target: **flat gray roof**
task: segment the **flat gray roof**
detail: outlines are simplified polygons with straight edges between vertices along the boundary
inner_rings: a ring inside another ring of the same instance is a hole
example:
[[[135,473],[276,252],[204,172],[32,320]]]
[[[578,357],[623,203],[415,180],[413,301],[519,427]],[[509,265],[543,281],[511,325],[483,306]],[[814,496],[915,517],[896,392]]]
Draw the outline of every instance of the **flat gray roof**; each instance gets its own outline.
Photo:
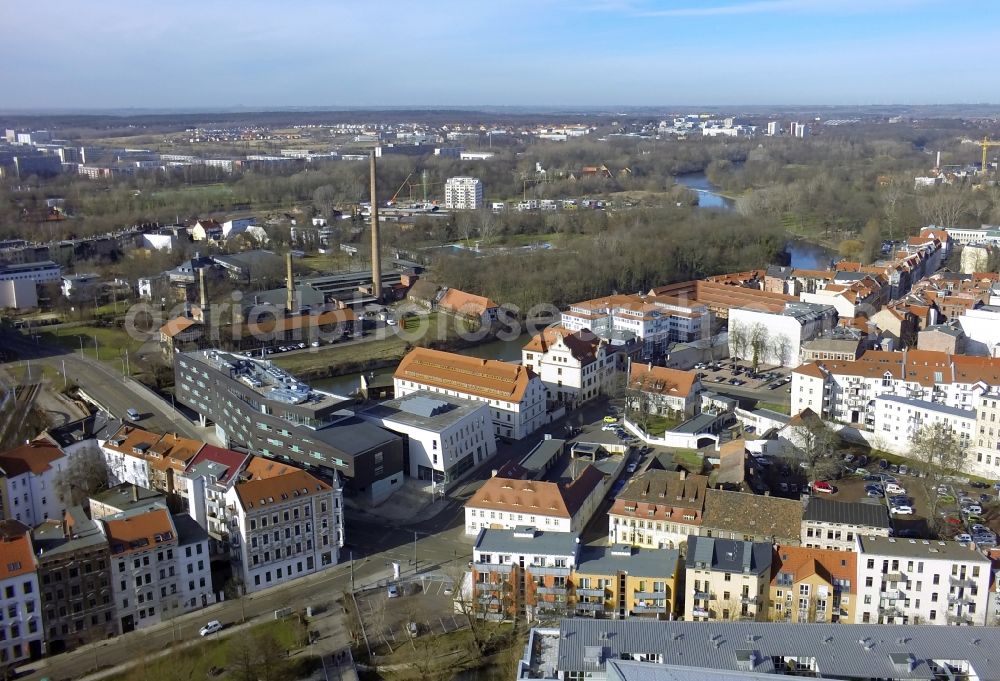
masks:
[[[551,439],[544,439],[534,448],[520,461],[520,465],[531,473],[535,473],[544,470],[553,459],[559,457],[563,452],[566,440],[553,438]]]
[[[584,574],[610,575],[622,571],[633,577],[672,577],[678,567],[680,552],[675,549],[648,549],[617,545],[609,547],[582,547],[577,563],[577,572]]]
[[[316,430],[308,430],[308,435],[325,443],[348,455],[357,455],[397,440],[399,436],[357,417],[351,417]]]
[[[952,416],[974,419],[976,416],[976,411],[971,409],[966,410],[937,403],[923,400],[909,398],[893,395],[879,395],[876,399],[916,408],[924,409]]]
[[[511,530],[499,529],[481,529],[474,548],[478,551],[492,553],[530,554],[562,556],[576,556],[578,545],[576,535],[571,533],[534,530],[534,536],[515,536],[528,534],[533,529],[526,526]]]
[[[375,405],[364,412],[366,415],[428,430],[441,431],[485,406],[483,402],[443,395],[423,390]]]
[[[814,659],[818,677],[841,679],[931,679],[936,677],[928,661],[967,661],[980,681],[1000,681],[1000,628],[910,625],[838,624],[801,624],[742,621],[697,622],[663,621],[639,618],[609,620],[580,619],[561,619],[558,641],[557,667],[560,672],[601,672],[609,660],[621,658],[623,654],[662,656],[663,664],[687,667],[760,673],[773,670],[773,658]]]
[[[950,541],[885,537],[860,536],[861,552],[882,555],[973,562],[982,562],[990,565],[990,560],[971,545]]]

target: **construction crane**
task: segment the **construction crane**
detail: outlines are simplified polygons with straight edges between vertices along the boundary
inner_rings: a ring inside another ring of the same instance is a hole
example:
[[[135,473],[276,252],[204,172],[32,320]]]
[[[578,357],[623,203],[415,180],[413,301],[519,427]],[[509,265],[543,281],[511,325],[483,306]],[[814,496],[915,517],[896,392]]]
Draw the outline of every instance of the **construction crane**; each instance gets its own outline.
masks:
[[[979,143],[982,148],[982,157],[981,172],[985,175],[987,172],[987,156],[989,147],[1000,147],[1000,141],[991,141],[988,136],[984,136],[983,140]]]
[[[414,188],[421,188],[425,205],[428,201],[428,188],[446,184],[442,182],[434,183],[428,183],[427,178],[427,171],[423,169],[419,182],[410,180],[415,174],[412,172],[408,174],[400,186],[389,201],[389,205],[395,205],[397,198],[406,187],[409,192],[409,200],[414,202]]]

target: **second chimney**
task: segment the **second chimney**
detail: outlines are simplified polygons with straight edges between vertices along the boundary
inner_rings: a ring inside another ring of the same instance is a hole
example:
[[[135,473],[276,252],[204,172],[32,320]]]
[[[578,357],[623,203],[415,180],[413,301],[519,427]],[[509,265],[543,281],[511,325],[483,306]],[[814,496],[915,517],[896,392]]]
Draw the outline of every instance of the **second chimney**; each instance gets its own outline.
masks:
[[[287,293],[286,306],[286,310],[290,315],[295,309],[294,305],[295,297],[295,293],[292,263],[292,255],[290,252],[286,254],[286,289]]]

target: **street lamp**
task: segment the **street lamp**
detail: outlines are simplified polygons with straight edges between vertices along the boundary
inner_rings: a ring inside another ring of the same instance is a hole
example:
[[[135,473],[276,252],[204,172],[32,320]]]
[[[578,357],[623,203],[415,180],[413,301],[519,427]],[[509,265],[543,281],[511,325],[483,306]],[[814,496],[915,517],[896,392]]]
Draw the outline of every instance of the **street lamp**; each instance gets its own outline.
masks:
[[[98,342],[96,334],[95,333],[93,337],[95,348],[95,353],[96,359],[100,360],[99,359],[99,349]]]

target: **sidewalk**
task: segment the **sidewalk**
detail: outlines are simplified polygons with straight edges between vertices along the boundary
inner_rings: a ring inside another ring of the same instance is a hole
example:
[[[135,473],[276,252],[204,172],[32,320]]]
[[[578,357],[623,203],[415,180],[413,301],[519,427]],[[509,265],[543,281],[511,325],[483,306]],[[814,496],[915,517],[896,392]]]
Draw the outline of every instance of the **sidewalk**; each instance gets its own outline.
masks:
[[[439,493],[431,495],[429,481],[418,481],[411,478],[405,478],[403,485],[384,501],[377,505],[371,504],[362,499],[345,496],[344,503],[346,507],[364,514],[390,521],[404,521],[408,524],[417,523],[430,519],[447,508],[450,500]]]

